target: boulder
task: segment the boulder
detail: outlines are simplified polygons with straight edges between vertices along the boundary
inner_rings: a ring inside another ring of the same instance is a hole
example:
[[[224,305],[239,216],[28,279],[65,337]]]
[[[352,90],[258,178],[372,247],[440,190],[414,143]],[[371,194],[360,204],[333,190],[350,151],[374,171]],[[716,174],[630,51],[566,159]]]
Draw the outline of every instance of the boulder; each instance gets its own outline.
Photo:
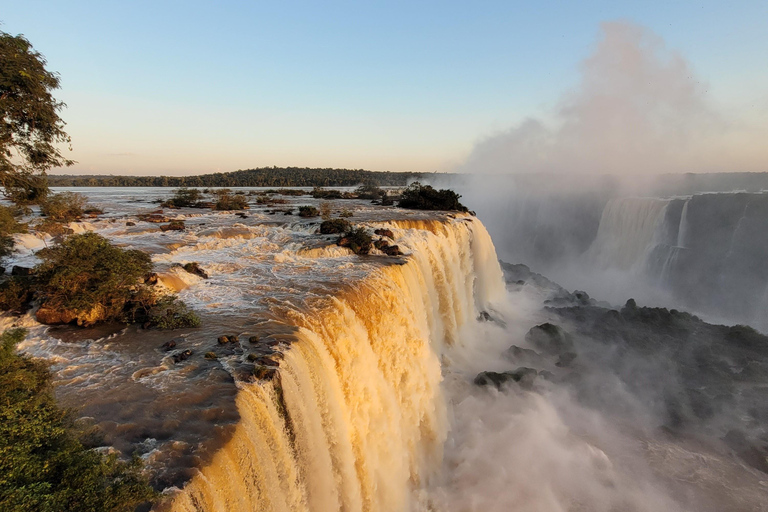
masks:
[[[264,366],[260,366],[258,365],[253,368],[252,374],[255,379],[262,380],[270,380],[274,378],[277,372],[276,368],[271,368]]]
[[[191,262],[183,265],[183,269],[187,272],[198,276],[204,279],[208,279],[209,277],[208,273],[203,269],[199,265],[197,262]]]
[[[534,327],[529,330],[525,337],[526,341],[542,352],[548,355],[557,355],[566,352],[573,352],[573,343],[571,335],[558,326],[550,323],[545,323]]]
[[[474,380],[474,384],[480,386],[486,386],[491,385],[500,390],[506,383],[514,382],[524,389],[530,389],[534,381],[538,375],[538,371],[534,369],[526,367],[520,367],[513,371],[497,372],[488,371],[479,373]]]
[[[374,231],[375,234],[381,236],[385,236],[391,239],[394,239],[394,235],[392,231],[389,229],[379,228]]]
[[[64,324],[68,324],[76,321],[77,325],[87,327],[102,321],[106,320],[107,312],[105,308],[101,304],[97,304],[87,311],[77,311],[64,308],[59,308],[49,307],[44,304],[37,310],[36,317],[38,322],[49,325]]]
[[[260,340],[259,336],[251,336],[248,341],[253,344],[258,343]]]
[[[160,227],[161,231],[165,232],[168,231],[183,231],[185,228],[185,224],[183,220],[172,220],[167,224]]]
[[[126,222],[126,226],[131,227],[136,225],[136,223],[131,221],[127,221],[129,222]]]
[[[172,356],[174,363],[178,363],[185,360],[189,358],[193,353],[191,350],[188,349],[177,353]]]
[[[171,340],[166,342],[162,345],[162,347],[166,352],[171,350],[175,348],[177,344],[175,340]]]
[[[390,245],[392,246],[385,247],[383,250],[384,253],[389,256],[398,256],[403,255],[403,252],[400,250],[398,245]]]

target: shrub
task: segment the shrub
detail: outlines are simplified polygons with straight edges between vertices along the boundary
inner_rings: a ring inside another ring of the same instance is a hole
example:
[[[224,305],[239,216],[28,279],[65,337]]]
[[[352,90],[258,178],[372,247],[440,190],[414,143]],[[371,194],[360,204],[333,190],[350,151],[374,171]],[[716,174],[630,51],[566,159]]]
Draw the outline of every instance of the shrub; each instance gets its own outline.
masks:
[[[66,234],[71,234],[75,232],[72,229],[60,223],[49,218],[47,218],[33,226],[35,230],[42,232],[47,233],[53,236],[58,236]]]
[[[326,189],[319,187],[315,187],[311,193],[312,197],[316,199],[340,199],[344,196],[341,191],[333,189]]]
[[[221,193],[224,191],[217,191],[218,198],[214,206],[214,210],[242,210],[248,208],[248,198],[244,195],[232,195],[228,193]]]
[[[385,191],[374,185],[369,184],[359,186],[355,191],[356,196],[361,199],[378,199],[386,195]]]
[[[327,220],[322,222],[320,226],[320,234],[339,234],[344,233],[351,230],[351,226],[350,222],[344,219],[335,219],[331,220]]]
[[[13,276],[0,283],[0,310],[9,311],[16,313],[22,313],[28,309],[33,296],[33,285],[32,278],[28,276]]]
[[[8,256],[13,251],[14,241],[12,234],[26,232],[27,228],[25,224],[22,224],[17,221],[12,209],[4,206],[0,206],[0,257]]]
[[[50,196],[41,204],[41,213],[45,216],[52,220],[60,222],[70,222],[82,217],[87,204],[87,200],[83,195],[71,192],[63,192]]]
[[[312,206],[299,206],[299,216],[302,217],[315,217],[319,215],[318,209]]]
[[[325,220],[330,220],[332,214],[331,203],[327,201],[321,201],[320,206],[320,214],[322,219]]]
[[[340,217],[344,218],[348,218],[353,216],[352,212],[350,210],[346,209],[342,209],[342,210],[339,215]]]
[[[188,308],[186,304],[174,296],[169,296],[161,299],[149,309],[148,319],[150,326],[165,330],[173,329],[199,327],[201,323],[199,316]]]
[[[36,511],[128,512],[157,497],[142,473],[139,458],[129,463],[120,461],[115,454],[106,455],[87,448],[84,443],[84,434],[76,429],[72,415],[58,407],[54,398],[50,372],[46,363],[17,353],[15,347],[27,334],[22,328],[4,331],[0,340],[0,449],[0,510],[11,512]]]
[[[174,190],[174,196],[163,203],[162,206],[169,207],[191,207],[195,206],[202,196],[200,190],[196,189],[182,188]]]
[[[468,209],[459,202],[460,195],[450,190],[446,189],[437,190],[428,185],[422,185],[418,182],[414,182],[405,189],[399,202],[399,206],[403,208],[425,210],[442,210],[468,212]]]
[[[337,242],[337,244],[343,247],[348,247],[356,254],[365,255],[369,253],[373,245],[372,238],[363,227],[355,229],[351,228],[343,234],[341,238]]]
[[[149,255],[139,250],[124,250],[113,245],[105,238],[97,234],[91,232],[70,236],[58,245],[40,250],[36,255],[43,260],[36,268],[38,293],[41,299],[41,308],[72,311],[80,318],[93,312],[95,308],[104,308],[98,321],[116,320],[121,318],[123,309],[129,301],[139,279],[150,272],[152,267]]]

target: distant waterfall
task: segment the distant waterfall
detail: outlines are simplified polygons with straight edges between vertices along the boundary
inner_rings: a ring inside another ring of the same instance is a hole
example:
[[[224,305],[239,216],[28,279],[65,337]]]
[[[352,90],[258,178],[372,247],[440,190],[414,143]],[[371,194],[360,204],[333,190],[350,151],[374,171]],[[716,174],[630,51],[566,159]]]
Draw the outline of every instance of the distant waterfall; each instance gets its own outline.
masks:
[[[298,330],[294,344],[286,351],[277,377],[269,381],[242,384],[237,400],[241,419],[232,438],[169,504],[172,511],[407,511],[412,491],[422,485],[440,465],[447,426],[446,409],[441,388],[440,355],[444,347],[458,342],[458,330],[504,293],[503,280],[490,237],[478,219],[463,217],[449,221],[409,221],[388,223],[398,237],[406,239],[413,252],[402,265],[384,265],[342,295],[328,299],[313,310],[288,314]]]
[[[642,263],[658,231],[662,226],[669,201],[655,198],[628,198],[612,198],[607,204],[603,212],[596,237],[586,254],[587,258],[594,264],[602,268],[616,268],[622,270],[632,270]]]

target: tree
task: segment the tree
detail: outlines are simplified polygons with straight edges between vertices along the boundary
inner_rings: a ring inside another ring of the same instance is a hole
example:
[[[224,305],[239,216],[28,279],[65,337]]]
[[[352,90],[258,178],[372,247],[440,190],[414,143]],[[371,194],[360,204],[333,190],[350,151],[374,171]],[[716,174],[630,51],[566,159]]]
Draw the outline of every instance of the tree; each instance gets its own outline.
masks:
[[[71,142],[64,130],[65,123],[59,116],[59,112],[65,107],[64,103],[55,99],[51,93],[60,86],[59,74],[46,70],[46,60],[39,52],[35,51],[30,43],[23,35],[14,36],[0,31],[0,183],[3,187],[5,195],[17,203],[33,203],[45,198],[48,192],[45,172],[52,167],[73,165],[73,161],[65,158],[56,145]]]

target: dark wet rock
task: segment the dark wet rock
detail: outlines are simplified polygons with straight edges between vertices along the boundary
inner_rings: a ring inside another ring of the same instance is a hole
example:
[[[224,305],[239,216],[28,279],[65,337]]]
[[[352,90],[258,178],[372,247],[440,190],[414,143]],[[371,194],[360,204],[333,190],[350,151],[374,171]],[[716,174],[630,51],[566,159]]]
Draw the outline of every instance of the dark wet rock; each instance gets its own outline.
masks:
[[[185,228],[185,224],[183,220],[172,220],[167,224],[160,227],[161,231],[165,232],[168,231],[183,231]]]
[[[20,266],[14,265],[11,270],[11,276],[27,276],[34,275],[35,271],[34,268]]]
[[[127,221],[129,222],[126,222],[126,226],[131,227],[136,225],[136,223],[131,221]]]
[[[4,274],[6,270],[5,267],[1,266],[0,267],[0,275]]]
[[[159,277],[157,273],[153,272],[148,274],[143,278],[144,285],[145,284],[150,285],[155,285],[158,283],[158,279]]]
[[[491,385],[500,390],[505,384],[513,382],[517,383],[522,389],[530,389],[534,381],[538,375],[538,371],[534,369],[526,367],[520,367],[513,371],[499,372],[494,372],[488,371],[479,373],[474,380],[474,384],[480,386],[486,386]]]
[[[248,340],[250,342],[248,343],[254,344],[259,343],[260,339],[259,336],[255,335],[254,336],[250,336]]]
[[[205,359],[210,360],[216,360],[218,357],[216,353],[214,352],[206,352],[204,356]]]
[[[557,367],[569,367],[573,361],[577,358],[577,354],[574,352],[566,352],[561,354],[557,362],[555,363]]]
[[[383,239],[379,239],[375,241],[374,242],[374,247],[379,250],[383,250],[382,251],[388,247],[389,247],[389,242]]]
[[[548,363],[546,359],[534,350],[520,347],[515,345],[512,345],[502,354],[505,358],[520,364],[536,366],[542,366]]]
[[[221,336],[219,336],[217,340],[219,344],[223,345],[229,343],[229,337],[225,335]]]
[[[764,473],[768,473],[768,445],[762,445],[755,440],[750,440],[744,432],[737,430],[730,430],[722,439],[741,459],[754,468]]]
[[[242,212],[236,212],[235,215],[243,219],[249,218],[248,217],[248,215]]]
[[[91,309],[83,311],[78,311],[66,308],[57,308],[49,307],[44,304],[38,309],[35,315],[37,321],[47,325],[55,325],[75,323],[79,326],[84,327],[88,327],[107,320],[109,314],[103,305],[99,304],[94,305]]]
[[[187,349],[187,350],[182,351],[174,354],[172,356],[174,363],[178,363],[188,359],[193,353],[192,350]]]
[[[141,214],[137,216],[139,220],[152,223],[164,223],[169,222],[168,217],[162,215],[162,211],[146,214]]]
[[[198,276],[204,279],[208,279],[209,277],[208,273],[203,269],[202,269],[197,262],[190,262],[183,265],[182,268],[187,272]]]
[[[172,340],[165,342],[162,346],[163,350],[167,352],[175,348],[177,344],[176,340]]]
[[[483,322],[492,322],[497,324],[502,327],[506,327],[506,322],[492,315],[487,311],[481,311],[478,316],[477,320]]]
[[[391,239],[394,239],[394,235],[392,231],[390,229],[380,228],[374,231],[375,234],[381,236],[385,236]]]
[[[390,245],[392,246],[385,247],[383,250],[384,253],[389,256],[399,256],[403,255],[403,253],[400,249],[398,245]]]
[[[545,323],[534,327],[529,330],[525,337],[526,341],[544,353],[550,355],[554,355],[573,350],[573,343],[571,335],[558,326],[550,323]]]
[[[271,368],[264,366],[257,365],[253,367],[252,373],[253,377],[258,380],[270,380],[274,378],[277,372],[276,368]]]
[[[239,343],[239,336],[237,335],[229,335],[228,338],[230,343]]]

